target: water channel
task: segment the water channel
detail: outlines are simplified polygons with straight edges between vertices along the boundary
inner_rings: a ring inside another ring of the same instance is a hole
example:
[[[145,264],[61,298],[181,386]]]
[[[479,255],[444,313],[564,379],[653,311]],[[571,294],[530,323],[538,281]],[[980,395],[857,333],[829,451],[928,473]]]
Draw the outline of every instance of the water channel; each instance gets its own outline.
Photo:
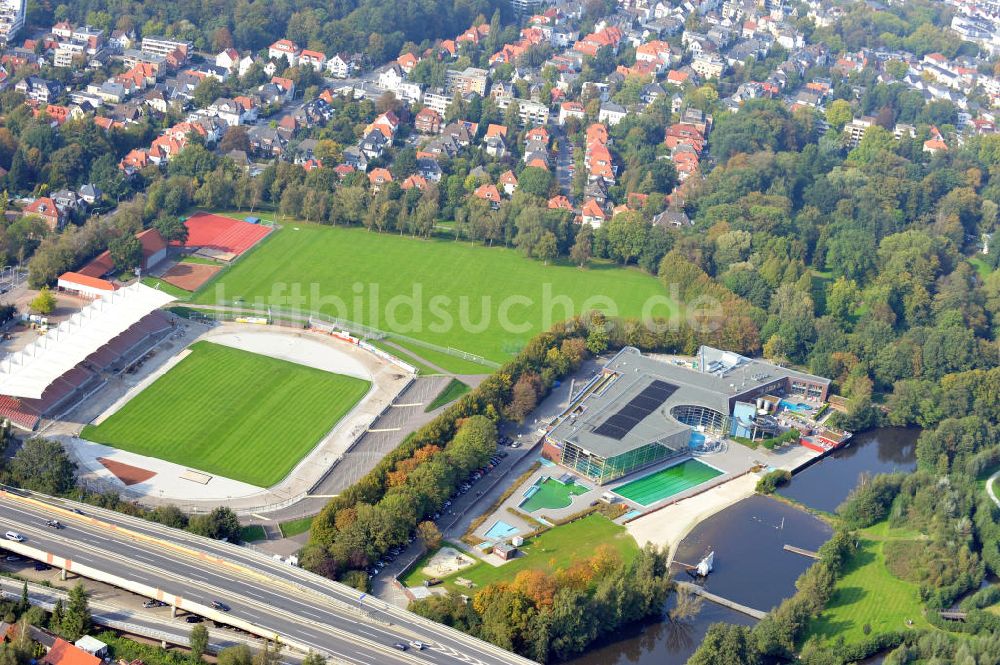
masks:
[[[707,590],[753,608],[767,611],[794,592],[794,580],[812,563],[811,559],[783,550],[785,544],[815,551],[829,536],[832,529],[824,522],[783,502],[760,496],[753,496],[711,517],[691,532],[679,546],[675,560],[694,564],[710,549],[716,552],[715,569],[704,585]],[[916,467],[915,448],[918,430],[882,428],[855,435],[850,447],[840,450],[797,474],[781,494],[815,509],[833,512],[855,486],[860,475],[912,470]],[[705,601],[698,616],[686,622],[672,622],[668,619],[633,627],[619,640],[598,646],[583,656],[570,662],[575,665],[683,665],[694,651],[712,623],[725,622],[751,625],[755,620],[737,612]]]

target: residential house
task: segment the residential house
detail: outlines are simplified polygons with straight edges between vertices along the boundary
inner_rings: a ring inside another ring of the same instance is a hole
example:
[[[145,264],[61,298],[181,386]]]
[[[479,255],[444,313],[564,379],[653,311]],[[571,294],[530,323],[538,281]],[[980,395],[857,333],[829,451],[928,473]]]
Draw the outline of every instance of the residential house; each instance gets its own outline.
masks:
[[[230,71],[240,62],[240,53],[233,48],[227,48],[218,54],[215,59],[215,65],[229,71]]]
[[[567,119],[571,117],[577,118],[584,121],[586,117],[586,112],[584,107],[580,102],[574,101],[568,101],[561,104],[558,118],[558,122],[560,125],[564,125]]]
[[[101,665],[102,661],[99,657],[88,653],[82,649],[59,638],[58,638],[46,654],[39,659],[40,665]]]
[[[607,214],[598,202],[593,199],[588,199],[584,204],[581,210],[581,223],[590,225],[593,228],[599,228],[607,219]]]
[[[56,231],[60,230],[65,221],[64,215],[58,207],[53,199],[49,197],[39,197],[25,207],[23,211],[25,215],[32,215],[40,217],[47,225],[51,231]]]
[[[613,102],[608,101],[601,104],[598,118],[599,122],[605,123],[608,125],[613,126],[617,124],[627,116],[627,112],[624,107]]]
[[[55,101],[59,94],[59,87],[57,83],[35,76],[29,76],[19,81],[15,86],[15,90],[29,99],[43,104],[47,104]]]
[[[317,71],[321,71],[324,69],[326,62],[326,57],[324,53],[312,50],[304,49],[299,54],[299,64],[302,66],[311,66]]]
[[[297,44],[287,39],[279,39],[270,46],[268,50],[268,57],[273,60],[287,59],[288,66],[293,67],[298,64],[298,60],[301,50]]]
[[[475,197],[489,202],[491,208],[495,209],[499,208],[500,202],[501,200],[499,192],[495,185],[491,184],[480,185],[473,193]]]
[[[498,184],[502,187],[505,194],[509,196],[513,195],[514,191],[516,191],[518,185],[518,181],[512,170],[508,170],[501,175],[498,180]]]
[[[428,134],[438,134],[441,130],[443,120],[441,115],[436,111],[426,106],[417,113],[414,120],[414,125],[417,132]]]
[[[368,175],[369,181],[372,187],[373,194],[379,192],[384,186],[393,181],[393,178],[390,172],[384,168],[374,168]]]

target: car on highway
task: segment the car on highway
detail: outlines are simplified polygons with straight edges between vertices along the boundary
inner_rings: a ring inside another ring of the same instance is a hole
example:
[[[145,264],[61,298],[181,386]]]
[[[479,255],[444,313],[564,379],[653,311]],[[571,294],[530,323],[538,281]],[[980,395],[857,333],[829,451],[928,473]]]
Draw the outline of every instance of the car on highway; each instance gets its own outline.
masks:
[[[64,528],[64,525],[57,520],[47,520],[46,523],[47,526],[58,530]]]
[[[5,534],[6,539],[11,541],[18,542],[24,542],[25,540],[24,536],[23,536],[17,532],[13,531],[7,531]]]
[[[186,622],[190,624],[195,624],[200,623],[203,621],[202,617],[195,615],[190,615],[185,618]]]
[[[427,646],[423,643],[415,640],[410,642],[410,646],[414,648],[415,649],[423,651],[422,650]]]
[[[231,608],[226,604],[222,602],[214,599],[211,603],[211,607],[214,609],[225,612],[229,612]]]
[[[409,648],[407,644],[403,642],[397,642],[393,644],[393,646],[401,651],[405,651]]]

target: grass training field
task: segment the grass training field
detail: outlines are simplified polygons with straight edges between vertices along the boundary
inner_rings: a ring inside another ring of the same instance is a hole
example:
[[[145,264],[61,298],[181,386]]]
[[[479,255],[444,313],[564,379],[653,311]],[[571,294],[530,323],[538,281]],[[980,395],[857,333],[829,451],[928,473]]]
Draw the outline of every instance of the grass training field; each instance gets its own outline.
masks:
[[[695,459],[689,459],[682,463],[671,466],[632,481],[614,489],[613,492],[641,505],[647,506],[701,484],[722,474],[722,472]]]
[[[864,625],[870,625],[872,634],[889,631],[930,628],[931,626],[924,618],[917,584],[900,579],[891,574],[887,567],[883,547],[890,540],[917,538],[918,534],[893,530],[884,522],[860,531],[862,546],[848,564],[844,574],[837,582],[833,597],[820,617],[809,626],[809,635],[832,640],[841,636],[849,643],[865,640]],[[906,621],[912,619],[913,625],[908,627]]]
[[[271,486],[281,480],[368,391],[370,382],[204,341],[191,345],[191,353],[98,426],[87,426],[80,435],[85,439],[263,487]]]
[[[631,561],[638,554],[639,548],[635,541],[625,528],[598,514],[593,514],[571,523],[555,527],[526,542],[520,549],[525,555],[498,567],[482,561],[443,579],[447,588],[471,595],[468,588],[455,584],[455,578],[462,577],[475,583],[474,591],[497,581],[512,581],[520,570],[539,569],[550,572],[560,568],[565,569],[575,560],[592,556],[599,544],[609,544],[617,550],[624,561]],[[414,566],[401,581],[407,586],[418,586],[428,577],[420,571],[430,554]]]
[[[653,316],[668,316],[671,308],[664,289],[655,278],[636,269],[625,269],[606,263],[596,263],[586,271],[570,265],[545,265],[510,249],[443,240],[422,240],[352,228],[327,227],[290,221],[195,296],[194,303],[215,304],[219,287],[225,300],[287,307],[287,297],[297,289],[304,301],[301,307],[447,347],[452,347],[501,363],[517,352],[538,331],[572,314],[595,309],[627,316],[642,316],[644,303],[656,296]],[[409,346],[415,354],[454,371],[463,372],[452,356],[427,357],[419,346]],[[415,302],[392,302],[395,296],[413,296],[416,290]],[[501,315],[510,325],[502,324]]]

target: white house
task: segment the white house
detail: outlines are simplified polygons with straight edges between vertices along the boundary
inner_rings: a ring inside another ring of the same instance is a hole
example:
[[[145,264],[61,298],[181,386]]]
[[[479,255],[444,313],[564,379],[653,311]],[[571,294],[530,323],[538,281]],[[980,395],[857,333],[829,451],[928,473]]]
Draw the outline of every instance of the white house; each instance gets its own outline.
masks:
[[[218,54],[215,59],[215,65],[223,68],[228,71],[232,69],[235,64],[240,60],[239,54],[234,48],[227,48]]]
[[[289,66],[294,67],[298,62],[299,55],[301,51],[297,44],[287,39],[280,39],[272,44],[269,48],[268,53],[269,58],[274,60],[287,59]]]

